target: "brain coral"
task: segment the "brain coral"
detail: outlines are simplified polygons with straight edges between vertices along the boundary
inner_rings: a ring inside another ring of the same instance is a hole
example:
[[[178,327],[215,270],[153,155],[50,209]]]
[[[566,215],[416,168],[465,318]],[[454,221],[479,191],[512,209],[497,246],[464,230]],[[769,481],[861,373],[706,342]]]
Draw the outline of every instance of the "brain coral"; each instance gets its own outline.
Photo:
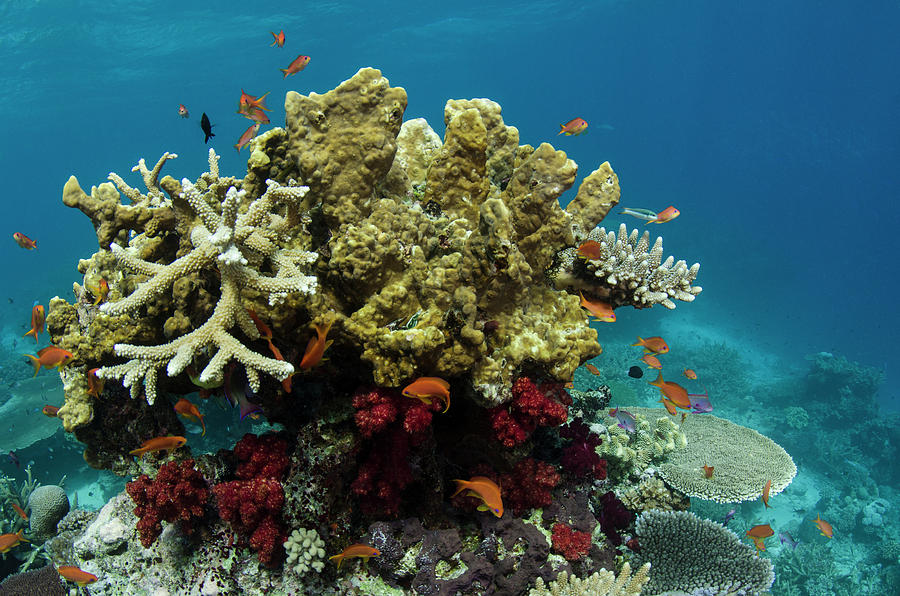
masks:
[[[723,503],[746,501],[759,498],[767,481],[771,479],[770,497],[780,493],[789,485],[796,474],[796,466],[788,453],[773,441],[756,431],[708,414],[688,416],[680,427],[687,440],[686,446],[668,453],[659,465],[660,474],[666,482],[689,497],[697,497]],[[702,469],[703,465],[714,466],[713,478],[706,478]],[[664,416],[664,410],[635,408],[636,413],[654,412]]]
[[[758,594],[768,589],[775,579],[771,561],[756,555],[753,548],[741,542],[738,536],[720,524],[699,518],[687,511],[667,512],[653,510],[642,513],[635,525],[641,551],[637,558],[640,563],[652,563],[650,581],[644,590],[648,595],[672,592],[691,593],[696,590],[715,595]]]
[[[38,537],[45,538],[53,536],[56,532],[57,523],[69,512],[69,502],[64,489],[56,485],[38,486],[29,497],[28,506],[31,512],[30,521],[30,530]]]

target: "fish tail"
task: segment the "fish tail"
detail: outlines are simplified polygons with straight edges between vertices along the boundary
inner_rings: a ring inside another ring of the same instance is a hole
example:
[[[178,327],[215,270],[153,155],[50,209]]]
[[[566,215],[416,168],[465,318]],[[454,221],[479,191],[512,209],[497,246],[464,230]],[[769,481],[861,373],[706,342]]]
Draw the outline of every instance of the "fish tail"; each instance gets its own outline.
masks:
[[[201,437],[205,436],[206,430],[205,424],[203,415],[202,417],[201,415],[199,418],[200,424],[201,422],[202,430]]]
[[[457,488],[455,492],[451,496],[451,498],[457,495],[468,487],[468,481],[457,479],[452,480],[457,483]]]
[[[41,367],[41,365],[38,357],[30,354],[22,354],[25,356],[29,357],[32,361],[34,368],[34,376],[36,376]]]
[[[288,69],[279,69],[283,74],[283,78],[286,78],[288,75],[289,74]]]
[[[635,343],[631,344],[631,346],[640,346],[644,345],[644,339],[639,336],[637,337],[638,341]]]
[[[38,335],[38,330],[34,328],[33,328],[26,333],[22,337],[33,336],[37,344],[38,342],[39,344]]]

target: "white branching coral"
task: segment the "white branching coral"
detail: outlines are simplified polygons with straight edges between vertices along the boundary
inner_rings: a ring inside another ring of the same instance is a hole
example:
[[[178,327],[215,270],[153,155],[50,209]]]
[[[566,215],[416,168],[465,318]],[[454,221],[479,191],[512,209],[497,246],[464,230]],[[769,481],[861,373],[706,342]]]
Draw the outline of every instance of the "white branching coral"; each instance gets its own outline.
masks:
[[[159,174],[163,166],[168,160],[178,158],[177,154],[165,152],[160,158],[152,170],[147,168],[145,160],[141,158],[138,163],[132,168],[132,172],[140,172],[148,192],[144,194],[127,184],[122,177],[114,172],[109,172],[108,179],[115,183],[119,190],[131,200],[133,205],[143,207],[157,207],[168,202],[159,185]],[[210,162],[215,154],[210,148]],[[218,175],[217,170],[218,155],[216,158],[216,176]]]
[[[247,199],[245,191],[229,186],[221,204],[221,214],[212,207],[218,202],[215,186],[211,186],[204,191],[184,178],[181,195],[199,219],[191,231],[192,251],[167,265],[148,262],[136,257],[138,238],[133,238],[128,249],[112,242],[110,247],[119,264],[125,269],[150,277],[130,295],[120,300],[103,304],[100,309],[111,316],[138,310],[155,297],[169,290],[178,279],[204,269],[217,268],[221,279],[220,296],[211,316],[198,328],[165,344],[153,346],[118,344],[114,346],[116,355],[130,359],[125,363],[101,368],[98,377],[120,379],[136,398],[143,387],[148,401],[152,405],[156,396],[158,371],[164,367],[169,377],[180,374],[199,355],[211,355],[199,378],[204,383],[221,381],[226,363],[235,359],[244,365],[250,386],[255,391],[259,390],[259,373],[265,373],[281,381],[294,372],[291,364],[263,356],[245,346],[228,331],[237,324],[246,336],[255,339],[259,337],[257,329],[240,302],[241,288],[252,288],[268,296],[270,304],[275,304],[292,292],[310,294],[316,290],[317,279],[302,272],[301,267],[316,259],[316,254],[279,247],[280,241],[287,239],[289,232],[287,220],[273,211],[276,204],[298,205],[308,190],[305,186],[285,187],[269,179],[265,194],[251,202],[244,213],[238,213],[241,202]],[[209,178],[217,180],[217,156],[211,153]],[[268,262],[275,276],[260,275],[259,268]]]
[[[643,585],[648,582],[651,565],[646,563],[632,576],[630,564],[625,562],[618,576],[613,571],[605,570],[599,571],[584,579],[568,575],[564,570],[546,588],[542,578],[537,578],[535,587],[529,592],[529,596],[617,596],[640,595]]]
[[[626,225],[622,224],[617,232],[606,232],[605,228],[596,229],[588,237],[600,243],[600,258],[586,261],[586,269],[605,286],[611,288],[611,303],[618,304],[617,293],[630,297],[624,302],[632,303],[637,307],[648,307],[658,303],[670,309],[676,308],[673,299],[690,303],[703,289],[698,286],[691,286],[699,271],[700,266],[698,262],[689,267],[684,260],[676,261],[671,255],[663,261],[663,251],[662,238],[658,236],[651,249],[649,241],[649,230],[639,236],[637,228],[629,234]]]

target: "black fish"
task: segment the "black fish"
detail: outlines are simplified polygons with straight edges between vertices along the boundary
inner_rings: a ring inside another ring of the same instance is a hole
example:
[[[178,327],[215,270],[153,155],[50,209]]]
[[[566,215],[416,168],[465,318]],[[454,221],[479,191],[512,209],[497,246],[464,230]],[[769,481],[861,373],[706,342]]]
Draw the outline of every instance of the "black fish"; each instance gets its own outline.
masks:
[[[629,369],[628,374],[629,376],[637,379],[642,378],[643,374],[642,368],[638,366],[633,366]]]
[[[208,117],[204,111],[201,117],[201,128],[205,134],[205,138],[204,143],[207,143],[210,138],[215,136],[211,129],[213,125],[210,122]]]

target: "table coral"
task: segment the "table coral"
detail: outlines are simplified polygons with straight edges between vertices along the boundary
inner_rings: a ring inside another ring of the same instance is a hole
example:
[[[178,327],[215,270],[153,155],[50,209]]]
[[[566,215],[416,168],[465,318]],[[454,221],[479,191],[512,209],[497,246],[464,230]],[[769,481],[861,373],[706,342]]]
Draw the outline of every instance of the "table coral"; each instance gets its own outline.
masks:
[[[193,460],[185,460],[181,462],[168,462],[161,466],[155,478],[151,479],[148,475],[144,474],[126,485],[126,490],[135,504],[134,514],[140,519],[137,527],[143,547],[149,547],[162,532],[162,521],[177,522],[183,531],[188,534],[192,533],[198,521],[204,516],[206,505],[210,495],[206,481],[201,473],[195,469]]]

